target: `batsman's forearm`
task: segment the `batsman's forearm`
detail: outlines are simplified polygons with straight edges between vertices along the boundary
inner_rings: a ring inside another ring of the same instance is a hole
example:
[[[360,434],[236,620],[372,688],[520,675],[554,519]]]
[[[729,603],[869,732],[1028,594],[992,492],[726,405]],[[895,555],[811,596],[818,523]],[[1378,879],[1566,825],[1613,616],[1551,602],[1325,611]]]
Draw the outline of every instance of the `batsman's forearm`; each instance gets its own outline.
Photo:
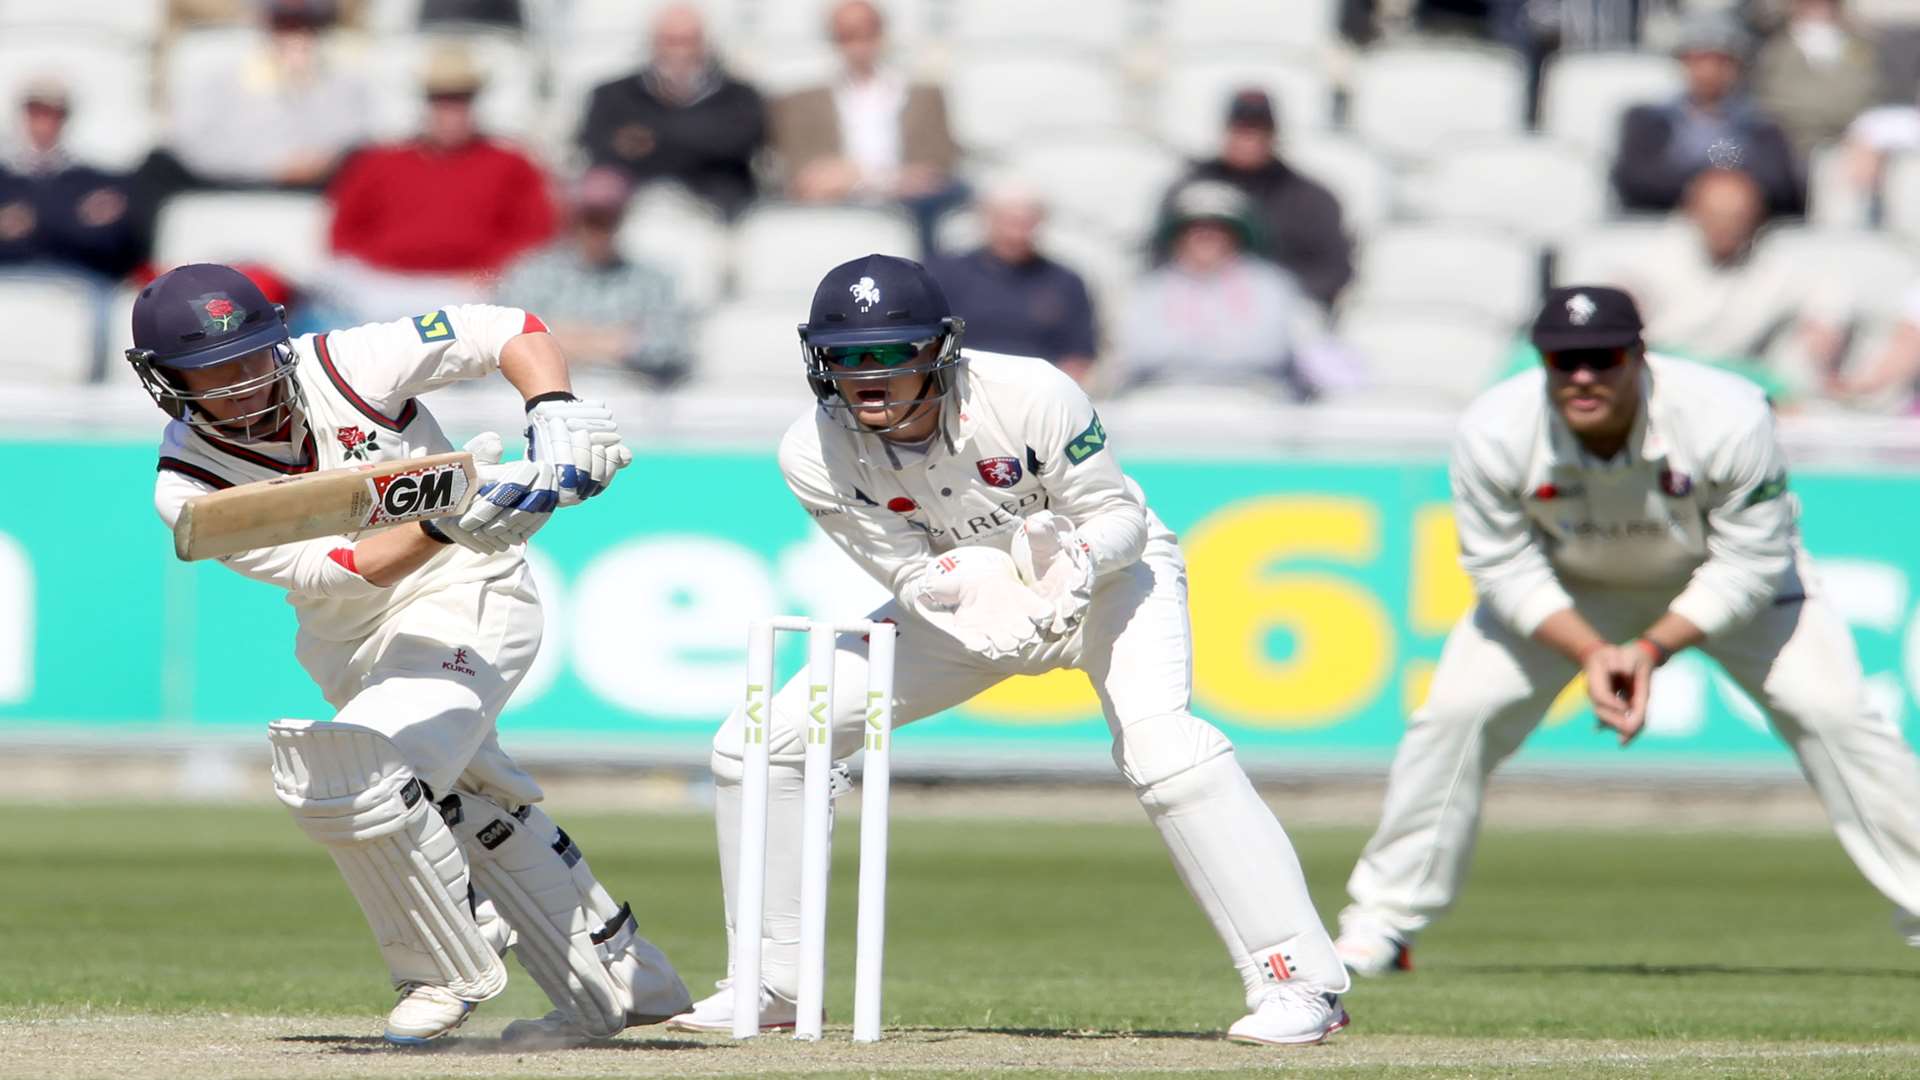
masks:
[[[391,587],[446,549],[446,545],[429,538],[417,524],[408,524],[378,534],[358,542],[353,549],[353,570],[370,583],[381,588]]]
[[[542,394],[571,391],[569,366],[564,354],[551,333],[539,332],[517,334],[501,348],[499,368],[503,377],[521,393],[523,399],[531,399]]]

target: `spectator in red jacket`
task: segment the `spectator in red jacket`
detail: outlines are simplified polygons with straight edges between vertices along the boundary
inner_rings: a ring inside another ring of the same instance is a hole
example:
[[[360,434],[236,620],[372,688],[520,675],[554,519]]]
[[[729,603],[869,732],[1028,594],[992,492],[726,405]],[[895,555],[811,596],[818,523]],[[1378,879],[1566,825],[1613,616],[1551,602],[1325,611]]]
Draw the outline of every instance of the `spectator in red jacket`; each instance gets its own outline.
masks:
[[[412,141],[369,148],[348,159],[327,193],[334,209],[330,243],[337,257],[322,286],[342,316],[358,320],[393,318],[438,307],[450,301],[489,295],[501,267],[516,256],[545,242],[556,230],[556,217],[542,172],[526,154],[478,132],[472,105],[485,80],[464,49],[446,48],[430,55],[424,78],[429,107],[424,132]]]

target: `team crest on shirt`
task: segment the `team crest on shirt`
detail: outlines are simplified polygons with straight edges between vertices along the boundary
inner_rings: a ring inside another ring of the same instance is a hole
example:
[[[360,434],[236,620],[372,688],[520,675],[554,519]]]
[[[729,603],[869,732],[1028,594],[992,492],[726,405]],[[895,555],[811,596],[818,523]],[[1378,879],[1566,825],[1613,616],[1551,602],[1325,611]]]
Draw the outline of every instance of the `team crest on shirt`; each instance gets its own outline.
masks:
[[[987,484],[999,488],[1011,488],[1021,480],[1023,474],[1021,465],[1016,458],[1008,456],[977,460],[976,467],[981,477]]]
[[[367,460],[370,454],[376,454],[382,449],[377,442],[377,433],[367,433],[357,426],[345,426],[336,431],[336,436],[342,447],[346,458],[350,460]]]
[[[1693,480],[1688,474],[1668,468],[1662,468],[1658,476],[1659,486],[1666,495],[1673,498],[1682,498],[1690,494],[1693,487]]]

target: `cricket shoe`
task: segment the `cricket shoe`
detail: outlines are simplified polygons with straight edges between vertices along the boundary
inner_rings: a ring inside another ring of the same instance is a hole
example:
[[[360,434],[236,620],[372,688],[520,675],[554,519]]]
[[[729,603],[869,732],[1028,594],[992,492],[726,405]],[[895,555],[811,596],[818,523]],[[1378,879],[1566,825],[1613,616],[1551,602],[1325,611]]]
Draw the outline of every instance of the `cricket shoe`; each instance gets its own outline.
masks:
[[[389,1043],[402,1046],[419,1046],[445,1035],[460,1026],[473,1011],[475,1003],[460,998],[444,987],[414,982],[402,983],[400,1000],[389,1014],[383,1038]]]
[[[728,1033],[732,1031],[734,995],[729,980],[719,982],[717,992],[693,1004],[690,1010],[673,1017],[666,1022],[666,1029],[687,1032]],[[760,992],[760,1031],[789,1030],[796,1026],[797,1004],[782,997],[763,985]]]
[[[1349,931],[1341,934],[1334,943],[1336,953],[1344,965],[1355,975],[1362,977],[1377,977],[1399,972],[1413,971],[1410,946],[1399,939],[1385,934],[1372,934]]]
[[[1307,1045],[1320,1043],[1349,1024],[1349,1017],[1337,995],[1310,986],[1287,984],[1268,989],[1253,1011],[1229,1027],[1227,1036],[1230,1041],[1262,1045]]]

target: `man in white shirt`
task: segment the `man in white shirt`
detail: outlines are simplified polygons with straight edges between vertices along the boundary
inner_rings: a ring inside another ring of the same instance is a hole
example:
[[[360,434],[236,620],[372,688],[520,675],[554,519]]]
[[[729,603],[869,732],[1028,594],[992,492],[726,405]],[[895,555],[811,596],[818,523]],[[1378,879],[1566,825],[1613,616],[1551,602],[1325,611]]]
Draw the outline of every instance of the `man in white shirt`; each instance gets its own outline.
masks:
[[[1011,676],[1069,668],[1085,671],[1099,695],[1113,738],[1113,757],[1168,847],[1179,874],[1216,928],[1243,980],[1248,1013],[1227,1032],[1236,1041],[1280,1045],[1320,1042],[1348,1023],[1339,999],[1348,979],[1317,916],[1290,840],[1244,774],[1222,733],[1190,711],[1192,655],[1183,560],[1176,539],[1145,504],[1140,488],[1122,472],[1091,402],[1070,377],[1039,358],[961,352],[962,327],[934,279],[916,262],[874,254],[836,267],[821,282],[801,337],[817,404],[788,429],[779,458],[788,485],[824,533],[895,596],[871,617],[898,624],[895,723],[905,724],[957,705]],[[764,926],[734,931],[764,934],[761,1027],[792,1026],[798,980],[799,842],[806,679],[797,675],[775,695],[767,740],[771,762]],[[738,860],[744,717],[736,710],[714,739],[716,816],[727,902]],[[839,645],[832,742],[836,759],[861,747],[865,715],[866,643],[843,637]],[[725,981],[721,990],[669,1024],[688,1031],[730,1030],[734,995]]]
[[[1652,671],[1680,650],[1699,647],[1767,712],[1824,804],[1844,849],[1872,884],[1897,905],[1896,926],[1911,946],[1920,944],[1920,765],[1897,727],[1871,707],[1847,624],[1822,597],[1796,532],[1796,511],[1767,399],[1747,380],[1701,365],[1645,353],[1639,312],[1625,292],[1595,285],[1554,289],[1532,328],[1545,365],[1493,386],[1469,407],[1456,438],[1450,474],[1463,562],[1480,601],[1449,635],[1426,701],[1412,716],[1390,774],[1383,818],[1352,874],[1337,947],[1348,968],[1364,976],[1408,969],[1413,938],[1454,901],[1472,853],[1486,777],[1524,741],[1569,679],[1583,674],[1597,719],[1626,745],[1645,727]]]
[[[497,742],[494,722],[535,658],[542,634],[542,608],[521,545],[552,513],[599,493],[631,458],[607,409],[571,395],[567,362],[538,317],[519,308],[461,304],[404,320],[290,338],[281,312],[244,276],[226,265],[189,264],[162,275],[135,300],[128,361],[169,420],[161,443],[155,499],[170,527],[189,498],[244,483],[449,451],[452,447],[419,396],[452,383],[500,373],[526,400],[526,457],[502,464],[497,434],[468,443],[480,465],[480,488],[465,515],[255,549],[220,559],[230,570],[285,590],[299,622],[294,654],[337,712],[328,721],[280,720],[268,725],[275,791],[304,832],[328,850],[370,923],[400,1000],[387,1018],[386,1041],[412,1046],[443,1037],[506,985],[502,955],[509,947],[557,1007],[549,1017],[510,1024],[503,1039],[574,1041],[660,1020],[684,1008],[690,997],[666,958],[640,935],[630,906],[613,901],[567,835],[537,805],[544,793]]]

